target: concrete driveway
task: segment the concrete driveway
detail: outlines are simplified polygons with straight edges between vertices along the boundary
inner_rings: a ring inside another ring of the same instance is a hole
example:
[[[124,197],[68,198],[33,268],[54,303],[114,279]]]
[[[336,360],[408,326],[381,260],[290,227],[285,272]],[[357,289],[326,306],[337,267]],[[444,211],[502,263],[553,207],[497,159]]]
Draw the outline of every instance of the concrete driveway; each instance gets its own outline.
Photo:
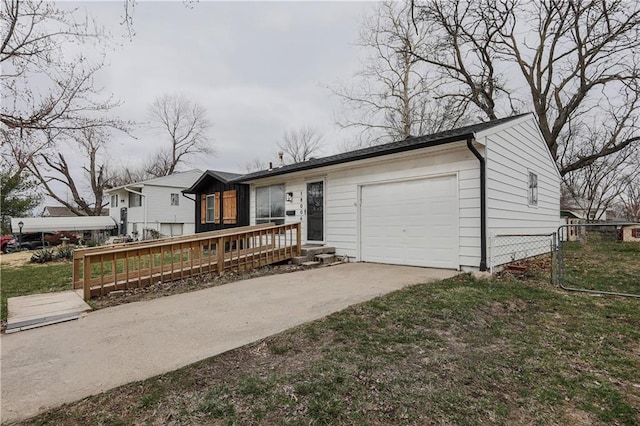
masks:
[[[411,284],[441,279],[455,275],[455,271],[373,264],[355,263],[252,279],[207,289],[153,300],[122,305],[93,312],[78,320],[8,335],[1,336],[1,422],[24,419],[61,404],[74,401],[131,382],[155,376],[269,336]]]

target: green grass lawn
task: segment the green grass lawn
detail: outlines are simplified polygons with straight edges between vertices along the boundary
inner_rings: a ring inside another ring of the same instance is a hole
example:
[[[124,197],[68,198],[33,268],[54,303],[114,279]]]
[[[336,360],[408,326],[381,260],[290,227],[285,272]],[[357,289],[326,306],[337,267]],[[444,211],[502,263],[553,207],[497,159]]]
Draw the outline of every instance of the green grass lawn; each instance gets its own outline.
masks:
[[[465,275],[436,283],[418,285],[351,307],[341,312],[167,374],[131,384],[53,410],[27,422],[33,424],[481,424],[603,424],[636,425],[640,423],[640,309],[639,300],[563,292],[540,279],[515,279],[507,275],[493,280],[477,280]]]
[[[1,319],[6,321],[7,315],[7,298],[32,294],[70,290],[72,289],[72,262],[57,262],[48,264],[40,265],[29,264],[18,267],[7,267],[3,266],[0,272],[0,281]]]
[[[640,294],[640,244],[631,242],[613,242],[589,241],[585,243],[564,243],[565,285],[570,287],[635,294]]]

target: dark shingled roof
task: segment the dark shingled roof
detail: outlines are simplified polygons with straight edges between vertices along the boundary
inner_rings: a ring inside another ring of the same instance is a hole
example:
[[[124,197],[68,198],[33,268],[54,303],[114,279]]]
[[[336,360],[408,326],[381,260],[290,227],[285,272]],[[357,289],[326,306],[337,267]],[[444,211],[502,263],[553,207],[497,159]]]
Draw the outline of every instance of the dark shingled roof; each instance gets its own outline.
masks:
[[[227,172],[222,171],[208,170],[202,174],[202,175],[191,187],[182,191],[184,193],[197,193],[197,189],[200,184],[208,177],[212,177],[224,183],[227,183],[235,179],[241,178],[244,175],[240,174]]]
[[[250,181],[256,179],[280,175],[322,167],[402,152],[412,150],[461,141],[471,137],[476,133],[522,117],[528,113],[471,125],[424,136],[412,137],[402,140],[343,153],[293,164],[286,165],[268,170],[254,172],[239,176],[229,181],[236,183]]]

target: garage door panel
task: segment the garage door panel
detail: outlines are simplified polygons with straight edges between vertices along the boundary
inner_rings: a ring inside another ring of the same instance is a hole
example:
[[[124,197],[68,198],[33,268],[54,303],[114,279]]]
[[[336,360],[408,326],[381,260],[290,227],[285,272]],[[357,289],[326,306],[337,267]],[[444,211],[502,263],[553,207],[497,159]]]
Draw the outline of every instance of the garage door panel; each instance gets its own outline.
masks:
[[[361,257],[363,261],[449,268],[458,268],[458,246],[457,229],[458,225],[457,202],[457,178],[453,176],[439,177],[363,186],[361,192],[360,232],[361,238]]]

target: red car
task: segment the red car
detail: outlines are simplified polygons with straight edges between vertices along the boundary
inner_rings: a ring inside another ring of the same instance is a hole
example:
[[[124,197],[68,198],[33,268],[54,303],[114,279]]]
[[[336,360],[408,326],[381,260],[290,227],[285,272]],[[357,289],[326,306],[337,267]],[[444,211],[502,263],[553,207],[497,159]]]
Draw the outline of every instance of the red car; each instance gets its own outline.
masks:
[[[1,236],[0,239],[0,248],[2,252],[3,253],[7,253],[10,246],[15,246],[16,242],[15,237],[11,235],[6,235],[8,236]]]

